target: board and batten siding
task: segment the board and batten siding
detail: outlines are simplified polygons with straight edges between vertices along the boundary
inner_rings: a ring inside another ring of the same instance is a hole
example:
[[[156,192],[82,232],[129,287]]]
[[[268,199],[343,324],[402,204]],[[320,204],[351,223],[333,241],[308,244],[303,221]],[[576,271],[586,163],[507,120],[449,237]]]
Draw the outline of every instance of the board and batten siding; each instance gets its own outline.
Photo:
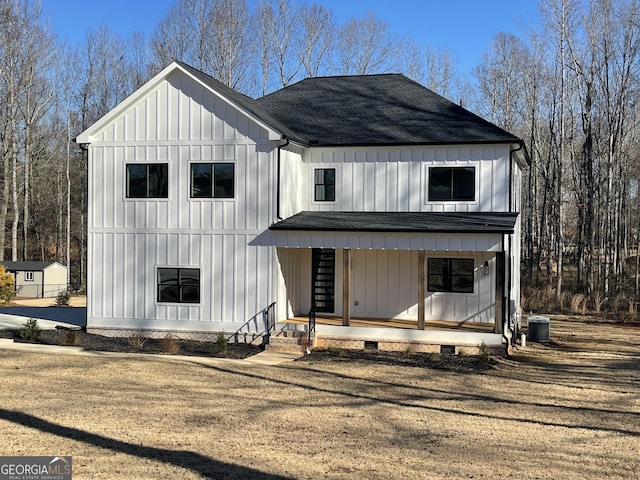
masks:
[[[507,212],[509,204],[509,179],[510,145],[478,145],[470,146],[379,147],[315,148],[305,151],[303,155],[300,190],[304,193],[299,210],[372,211],[477,212]],[[476,201],[428,202],[428,183],[429,167],[475,167]],[[336,168],[336,202],[313,202],[313,173],[316,168]]]
[[[220,97],[181,72],[177,71],[95,134],[89,148],[89,176],[88,255],[90,263],[88,285],[88,327],[147,328],[172,330],[233,331],[268,305],[273,297],[274,250],[257,240],[275,218],[276,148],[265,129]],[[229,162],[235,164],[235,195],[233,199],[190,199],[190,165],[194,162]],[[157,267],[191,267],[200,269],[201,302],[197,304],[157,303]],[[126,199],[126,164],[168,163],[168,198]]]
[[[417,320],[418,302],[418,250],[381,250],[357,249],[352,251],[351,268],[351,313],[354,317]],[[474,293],[445,294],[425,291],[425,317],[430,320],[443,320],[461,322],[493,322],[495,317],[495,255],[487,252],[435,252],[429,251],[426,258],[441,258],[445,257],[472,258],[474,262]],[[311,307],[311,249],[278,248],[278,255],[286,288],[281,288],[278,303],[286,306],[286,318],[307,314]],[[336,268],[335,315],[342,315],[342,269]],[[343,250],[336,249],[336,266],[343,264]],[[485,276],[482,266],[484,261],[489,261],[489,273]]]

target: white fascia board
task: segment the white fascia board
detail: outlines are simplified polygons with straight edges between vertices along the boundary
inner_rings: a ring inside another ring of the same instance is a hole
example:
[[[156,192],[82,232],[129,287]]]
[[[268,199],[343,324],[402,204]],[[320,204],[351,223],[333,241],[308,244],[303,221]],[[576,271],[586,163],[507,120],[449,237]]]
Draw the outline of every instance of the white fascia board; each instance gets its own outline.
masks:
[[[119,104],[101,118],[95,123],[77,136],[75,142],[79,144],[88,144],[92,142],[97,133],[130,108],[152,91],[174,71],[179,70],[186,75],[201,85],[208,91],[212,93],[265,129],[269,132],[269,140],[279,140],[284,136],[279,132],[239,106],[229,100],[229,99],[202,82],[199,79],[183,68],[177,62],[173,62],[148,81]]]

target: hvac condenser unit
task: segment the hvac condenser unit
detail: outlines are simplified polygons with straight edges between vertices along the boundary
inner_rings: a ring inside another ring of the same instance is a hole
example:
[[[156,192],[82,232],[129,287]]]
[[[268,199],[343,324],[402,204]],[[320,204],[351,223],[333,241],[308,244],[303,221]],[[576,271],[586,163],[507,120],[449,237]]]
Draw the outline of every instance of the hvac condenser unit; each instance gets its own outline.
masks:
[[[529,341],[538,342],[550,342],[550,321],[549,317],[543,316],[530,316],[528,319],[528,332],[527,337]]]

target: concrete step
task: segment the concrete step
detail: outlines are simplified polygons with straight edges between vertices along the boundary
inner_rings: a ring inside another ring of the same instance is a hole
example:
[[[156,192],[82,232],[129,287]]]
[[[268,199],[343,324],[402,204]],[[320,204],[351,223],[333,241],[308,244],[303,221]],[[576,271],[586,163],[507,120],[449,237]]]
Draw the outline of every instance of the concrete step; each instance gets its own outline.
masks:
[[[265,349],[270,351],[291,352],[301,352],[306,349],[308,336],[306,332],[279,330],[281,331],[272,332],[269,338],[269,342],[265,347]]]

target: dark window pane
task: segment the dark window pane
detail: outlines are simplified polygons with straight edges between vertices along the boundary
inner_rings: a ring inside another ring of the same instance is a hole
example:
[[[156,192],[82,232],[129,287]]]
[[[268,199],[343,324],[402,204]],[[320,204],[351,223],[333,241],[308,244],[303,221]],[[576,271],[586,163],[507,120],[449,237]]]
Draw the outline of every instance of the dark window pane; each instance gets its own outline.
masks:
[[[158,268],[158,284],[173,284],[178,285],[178,269],[174,268]]]
[[[182,289],[181,303],[199,303],[200,299],[199,294],[199,286],[183,286]]]
[[[433,168],[430,168],[429,183],[429,200],[451,200],[452,195],[451,188],[452,178],[451,168],[446,168],[437,167]]]
[[[234,177],[234,164],[214,164],[214,196],[217,198],[234,198],[234,186],[235,182]]]
[[[457,275],[473,275],[474,262],[473,259],[451,259],[452,270],[452,274]]]
[[[180,269],[180,281],[181,285],[199,285],[199,269]]]
[[[147,170],[146,165],[127,165],[127,197],[132,198],[143,198],[147,196]]]
[[[454,170],[454,180],[453,185],[454,189],[453,196],[454,200],[475,200],[475,170],[472,166],[468,168],[458,168]]]
[[[167,178],[168,164],[151,164],[148,168],[148,198],[168,198],[168,180]]]
[[[212,197],[212,177],[211,164],[197,163],[191,165],[191,197],[198,198],[208,198]]]
[[[176,285],[160,285],[159,288],[158,302],[178,302],[179,296],[178,297],[179,287]]]

